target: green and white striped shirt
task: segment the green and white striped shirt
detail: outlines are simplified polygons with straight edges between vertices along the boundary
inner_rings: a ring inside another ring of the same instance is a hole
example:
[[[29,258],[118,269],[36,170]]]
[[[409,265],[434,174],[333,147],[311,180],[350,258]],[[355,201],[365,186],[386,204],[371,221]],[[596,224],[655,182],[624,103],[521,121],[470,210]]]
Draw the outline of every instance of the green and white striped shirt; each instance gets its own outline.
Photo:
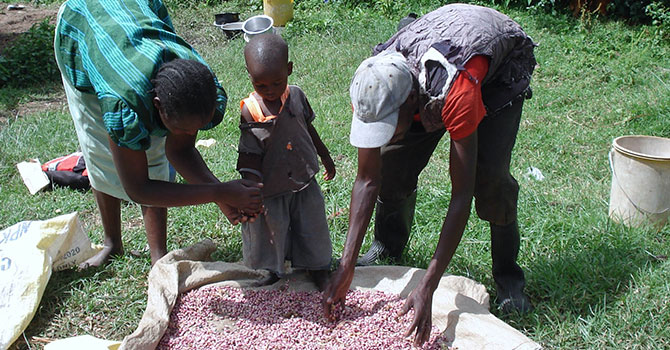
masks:
[[[175,32],[168,12],[161,0],[69,0],[63,5],[55,38],[55,53],[64,68],[62,74],[73,86],[82,92],[96,94],[101,105],[103,122],[111,138],[117,145],[135,150],[147,150],[150,146],[150,136],[165,136],[168,132],[162,124],[157,111],[153,105],[150,90],[154,89],[151,81],[162,64],[177,58],[194,59],[206,64],[199,54]],[[227,101],[227,95],[215,77],[218,93],[217,99],[218,105],[213,120],[202,129],[210,129],[221,122]]]

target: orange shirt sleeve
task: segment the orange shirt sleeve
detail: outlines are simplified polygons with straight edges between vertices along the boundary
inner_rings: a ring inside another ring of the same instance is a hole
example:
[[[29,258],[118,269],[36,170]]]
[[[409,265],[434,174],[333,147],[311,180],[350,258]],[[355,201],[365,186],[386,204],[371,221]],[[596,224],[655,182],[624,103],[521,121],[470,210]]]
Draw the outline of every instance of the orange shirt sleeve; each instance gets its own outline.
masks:
[[[445,99],[445,103],[442,112],[442,120],[447,130],[450,134],[451,139],[456,140],[461,139],[473,133],[477,128],[482,119],[486,114],[486,110],[483,103],[481,89],[481,83],[488,71],[489,65],[489,61],[487,57],[482,55],[478,55],[473,57],[464,65],[465,71],[460,72],[449,91]]]

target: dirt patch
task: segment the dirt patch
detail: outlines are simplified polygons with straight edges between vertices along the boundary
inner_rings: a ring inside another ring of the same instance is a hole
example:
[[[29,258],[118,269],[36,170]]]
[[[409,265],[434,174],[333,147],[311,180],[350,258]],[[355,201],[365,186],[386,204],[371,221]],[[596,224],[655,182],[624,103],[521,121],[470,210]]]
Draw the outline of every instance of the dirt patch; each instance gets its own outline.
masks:
[[[54,4],[47,6],[34,6],[30,4],[14,4],[10,5],[5,3],[1,3],[0,14],[0,53],[14,40],[21,34],[29,30],[33,24],[38,23],[48,18],[50,23],[55,24],[58,8],[58,4]],[[21,9],[10,9],[13,6]]]
[[[59,111],[64,113],[68,113],[67,106],[67,101],[64,93],[61,89],[60,91],[55,91],[47,96],[36,98],[28,102],[20,103],[14,108],[6,110],[0,110],[0,127],[5,126],[10,120],[28,115],[49,111]]]
[[[47,97],[41,99],[35,100],[22,104],[18,107],[18,111],[19,115],[26,115],[35,113],[47,110],[61,110],[65,111],[67,107],[67,102],[64,93],[55,93]]]
[[[27,32],[33,25],[41,22],[46,19],[52,24],[55,24],[59,5],[58,3],[47,5],[38,5],[18,3],[9,4],[5,3],[0,3],[0,55],[15,40],[23,33]],[[0,111],[0,127],[5,125],[9,119],[49,110],[61,110],[67,107],[65,97],[61,89],[40,98],[36,98],[29,102],[21,103],[14,108],[7,110]]]

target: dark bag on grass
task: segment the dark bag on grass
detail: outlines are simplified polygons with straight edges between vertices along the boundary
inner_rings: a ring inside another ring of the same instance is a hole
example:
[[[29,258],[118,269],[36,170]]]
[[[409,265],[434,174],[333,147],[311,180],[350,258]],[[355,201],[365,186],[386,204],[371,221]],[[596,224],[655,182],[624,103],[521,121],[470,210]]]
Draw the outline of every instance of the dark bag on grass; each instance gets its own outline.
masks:
[[[85,162],[81,152],[76,152],[69,155],[60,157],[49,161],[42,165],[42,169],[46,174],[50,181],[52,186],[55,184],[61,186],[79,190],[86,190],[90,188],[90,184]]]

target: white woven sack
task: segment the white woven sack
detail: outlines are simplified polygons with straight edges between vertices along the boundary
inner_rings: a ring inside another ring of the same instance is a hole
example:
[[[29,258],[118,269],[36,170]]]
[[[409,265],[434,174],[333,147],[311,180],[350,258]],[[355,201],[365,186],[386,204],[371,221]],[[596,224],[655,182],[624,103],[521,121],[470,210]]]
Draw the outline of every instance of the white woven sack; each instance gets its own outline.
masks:
[[[0,231],[0,315],[3,315],[3,320],[0,324],[0,349],[7,349],[18,337],[29,324],[36,311],[53,270],[59,270],[74,266],[94,255],[98,251],[91,244],[78,219],[78,213],[74,212],[43,221],[24,221]]]

